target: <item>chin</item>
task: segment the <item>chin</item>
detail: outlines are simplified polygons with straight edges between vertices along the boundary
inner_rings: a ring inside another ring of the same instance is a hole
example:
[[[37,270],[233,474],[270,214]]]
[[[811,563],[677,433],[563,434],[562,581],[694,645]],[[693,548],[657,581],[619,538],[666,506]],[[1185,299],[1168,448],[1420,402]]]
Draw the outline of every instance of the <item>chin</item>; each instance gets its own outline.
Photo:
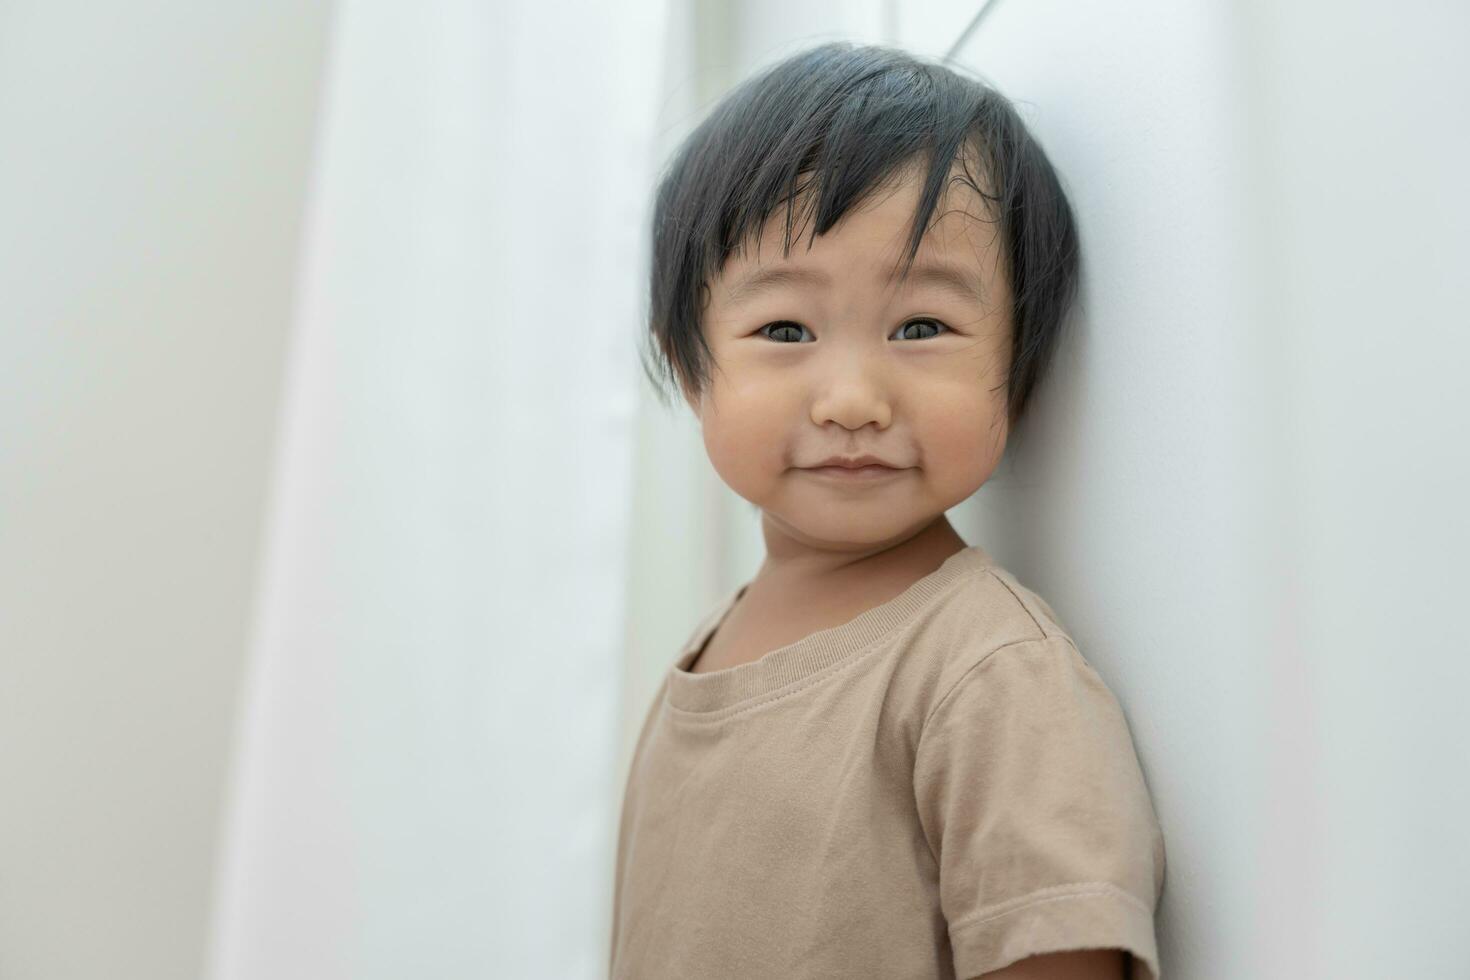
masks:
[[[864,547],[875,547],[891,541],[900,541],[911,535],[916,527],[922,527],[934,519],[915,516],[911,519],[895,517],[890,507],[880,515],[856,513],[849,516],[839,513],[840,507],[835,505],[825,513],[786,513],[766,511],[767,516],[788,535],[815,545],[840,545]]]

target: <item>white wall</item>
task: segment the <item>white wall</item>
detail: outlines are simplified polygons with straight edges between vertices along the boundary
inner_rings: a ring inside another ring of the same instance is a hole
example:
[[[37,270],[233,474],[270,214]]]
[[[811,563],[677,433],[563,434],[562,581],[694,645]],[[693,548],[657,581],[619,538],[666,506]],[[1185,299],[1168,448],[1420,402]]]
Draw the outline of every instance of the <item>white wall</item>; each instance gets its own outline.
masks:
[[[1467,261],[1466,71],[1454,50],[1470,32],[1465,6],[1423,2],[1399,8],[1354,4],[1004,1],[990,5],[957,57],[1012,97],[1060,170],[1081,222],[1085,271],[1076,328],[992,481],[954,514],[957,524],[1047,597],[1123,701],[1168,840],[1169,868],[1159,926],[1163,969],[1173,978],[1465,976],[1470,950],[1461,921],[1470,893],[1470,850],[1460,829],[1470,815],[1470,720],[1455,708],[1470,683],[1470,647],[1453,620],[1468,581],[1461,562],[1470,540],[1462,498],[1470,469],[1464,388],[1470,342],[1460,298]],[[889,42],[939,57],[965,34],[981,3],[834,0],[801,4],[737,3],[733,75],[832,37]],[[715,592],[739,583],[759,561],[758,533],[746,510],[730,502],[725,512],[741,554]]]
[[[1278,629],[1283,660],[1273,676],[1279,719],[1264,783],[1270,794],[1262,880],[1276,896],[1261,918],[1260,944],[1275,959],[1293,949],[1315,976],[1470,976],[1470,935],[1463,926],[1470,899],[1470,715],[1462,708],[1470,682],[1470,639],[1456,619],[1470,584],[1464,561],[1470,542],[1466,487],[1470,482],[1470,320],[1464,303],[1469,268],[1470,70],[1463,56],[1470,6],[1420,1],[1386,9],[1371,3],[1255,3],[1247,5],[1249,103],[1257,123],[1254,234],[1261,302],[1258,348],[1274,367],[1280,470],[1272,475],[1288,601]]]
[[[327,9],[324,3],[68,3],[0,1],[0,975],[7,980],[184,980],[200,976],[227,746],[254,588],[259,523],[271,446]]]

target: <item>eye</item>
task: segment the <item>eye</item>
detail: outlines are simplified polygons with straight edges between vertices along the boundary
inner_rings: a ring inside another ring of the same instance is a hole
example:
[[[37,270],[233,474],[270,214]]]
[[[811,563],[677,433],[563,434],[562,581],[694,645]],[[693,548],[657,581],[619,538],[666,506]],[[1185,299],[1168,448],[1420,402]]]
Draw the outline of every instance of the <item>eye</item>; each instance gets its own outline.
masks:
[[[902,335],[912,327],[921,327],[928,326],[934,328],[933,332],[922,336],[911,336],[904,339],[927,339],[949,329],[946,325],[936,320],[928,318],[921,318],[907,321],[895,332]]]
[[[763,326],[758,332],[772,339],[782,343],[800,342],[801,333],[806,329],[803,325],[788,321],[777,321]],[[773,335],[778,331],[782,332],[779,336]],[[766,333],[768,329],[772,333]]]
[[[778,321],[762,326],[758,333],[780,343],[802,343],[801,337],[807,330],[803,325],[790,321]],[[925,328],[929,328],[931,332],[921,333],[917,336],[909,335],[903,339],[928,339],[950,330],[946,325],[931,318],[917,318],[902,325],[896,333],[903,334],[911,328],[917,328],[921,331]]]

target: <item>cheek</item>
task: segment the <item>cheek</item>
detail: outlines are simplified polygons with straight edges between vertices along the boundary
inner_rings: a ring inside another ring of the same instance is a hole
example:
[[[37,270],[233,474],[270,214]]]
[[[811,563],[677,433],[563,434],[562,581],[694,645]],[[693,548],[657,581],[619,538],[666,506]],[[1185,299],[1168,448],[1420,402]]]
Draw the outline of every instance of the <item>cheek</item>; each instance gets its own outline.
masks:
[[[738,492],[743,489],[755,489],[765,482],[775,478],[788,465],[786,455],[791,429],[791,413],[780,400],[750,389],[724,389],[716,391],[714,400],[706,403],[702,425],[704,443],[711,462],[724,481]]]
[[[946,398],[936,398],[927,405],[922,425],[924,454],[931,479],[941,484],[959,487],[978,487],[993,472],[1004,450],[1006,431],[1003,408],[995,400],[969,392]]]

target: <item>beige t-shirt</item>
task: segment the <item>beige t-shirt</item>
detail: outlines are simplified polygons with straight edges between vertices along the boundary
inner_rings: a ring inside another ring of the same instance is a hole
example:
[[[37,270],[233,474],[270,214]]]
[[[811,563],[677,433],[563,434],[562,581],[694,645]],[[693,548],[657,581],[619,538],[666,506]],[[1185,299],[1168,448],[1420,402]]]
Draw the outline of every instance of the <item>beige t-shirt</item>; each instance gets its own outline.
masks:
[[[685,671],[745,588],[732,591],[698,626],[671,669],[642,726],[626,784],[618,842],[610,972],[614,980],[672,978],[970,978],[1044,952],[1113,946],[1131,952],[1133,980],[1159,977],[1153,916],[1164,878],[1164,844],[1123,712],[1105,683],[1077,650],[1048,605],[974,545],[957,553],[895,598],[747,664],[699,675]]]

